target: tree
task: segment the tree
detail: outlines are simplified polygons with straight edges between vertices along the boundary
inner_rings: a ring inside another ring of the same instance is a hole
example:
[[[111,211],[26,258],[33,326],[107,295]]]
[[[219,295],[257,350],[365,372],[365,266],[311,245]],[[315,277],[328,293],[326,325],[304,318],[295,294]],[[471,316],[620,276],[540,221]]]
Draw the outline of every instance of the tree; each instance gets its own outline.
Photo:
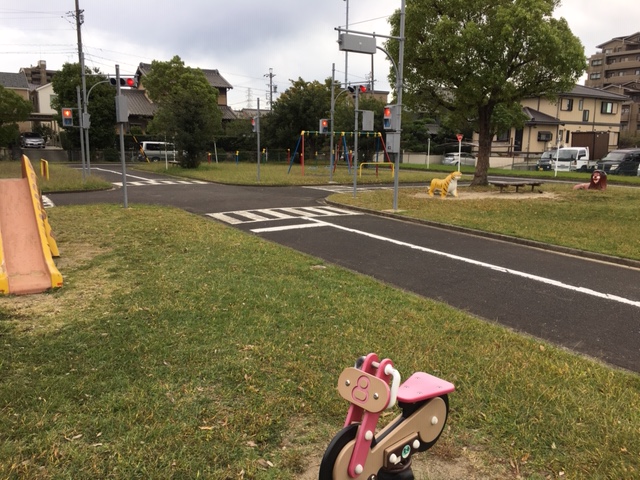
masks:
[[[542,96],[553,99],[558,93],[569,91],[586,69],[586,60],[580,40],[572,34],[565,19],[556,19],[551,16],[560,0],[415,0],[407,4],[404,55],[404,103],[419,110],[434,107],[442,111],[449,126],[456,125],[461,128],[470,123],[479,135],[479,152],[473,185],[486,185],[492,137],[505,127],[505,121],[523,122],[518,114],[520,101],[525,98]],[[390,20],[393,36],[398,36],[400,15],[397,10]],[[388,52],[397,51],[398,41],[392,39],[387,42]]]
[[[188,168],[195,168],[199,165],[201,156],[206,152],[216,135],[222,132],[221,122],[222,114],[217,103],[218,91],[210,85],[202,70],[186,67],[179,56],[175,56],[168,62],[153,61],[151,68],[144,81],[146,90],[151,100],[158,105],[158,109],[149,127],[150,132],[162,134],[173,140],[179,152],[185,152],[180,161],[181,166]]]
[[[291,85],[273,104],[272,109],[268,115],[261,119],[263,131],[267,146],[274,148],[289,148],[293,150],[299,138],[301,131],[317,131],[319,119],[328,117],[330,109],[330,91],[327,86],[317,81],[308,82],[299,77],[296,81],[290,79]]]
[[[14,92],[0,85],[0,145],[7,146],[17,143],[19,134],[18,122],[27,121],[32,110],[32,106],[30,102],[22,98]]]
[[[91,70],[85,67],[85,79],[87,92],[91,91],[88,101],[87,110],[90,116],[90,148],[95,149],[113,147],[115,140],[115,126],[116,122],[115,111],[115,89],[106,83],[107,78],[97,69]],[[79,123],[78,118],[80,114],[77,109],[77,87],[82,85],[80,63],[65,63],[60,71],[55,74],[52,79],[53,88],[56,96],[52,101],[53,108],[57,110],[57,122],[62,126],[61,112],[62,108],[74,108],[74,122],[77,127]],[[80,144],[79,129],[75,128],[67,128],[67,142],[75,148],[79,148]]]

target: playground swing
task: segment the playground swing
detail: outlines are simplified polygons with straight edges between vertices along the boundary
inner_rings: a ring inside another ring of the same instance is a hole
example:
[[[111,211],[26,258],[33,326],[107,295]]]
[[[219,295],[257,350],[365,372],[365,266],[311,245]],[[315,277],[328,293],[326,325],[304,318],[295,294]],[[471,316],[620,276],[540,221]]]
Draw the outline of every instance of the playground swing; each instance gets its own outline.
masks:
[[[290,158],[288,172],[289,175],[298,153],[300,157],[301,173],[303,177],[305,174],[305,164],[306,146],[305,137],[319,136],[320,132],[316,131],[306,131],[302,130],[300,134],[293,154]],[[335,149],[335,160],[341,157],[340,149],[342,146],[342,154],[350,175],[353,159],[352,154],[347,145],[346,136],[355,136],[355,132],[340,132],[340,139],[337,143]],[[376,146],[375,162],[369,163],[387,163],[385,162],[379,162],[380,147],[381,145],[387,162],[391,162],[387,153],[382,136],[380,132],[370,133],[372,132],[358,132],[358,136],[368,137],[373,135],[376,139],[375,148]],[[333,161],[333,172],[335,172],[338,161]],[[316,168],[317,166],[317,151],[313,150],[315,152]],[[311,145],[315,147],[315,142]]]

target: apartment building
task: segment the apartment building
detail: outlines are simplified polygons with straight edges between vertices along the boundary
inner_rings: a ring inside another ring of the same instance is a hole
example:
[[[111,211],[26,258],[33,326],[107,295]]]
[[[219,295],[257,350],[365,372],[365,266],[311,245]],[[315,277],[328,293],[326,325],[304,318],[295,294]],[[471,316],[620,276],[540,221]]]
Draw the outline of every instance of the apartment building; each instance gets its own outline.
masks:
[[[602,89],[615,93],[625,95],[630,98],[621,105],[621,132],[636,135],[640,132],[640,31],[628,36],[617,37],[597,46],[600,51],[590,57],[585,86]]]

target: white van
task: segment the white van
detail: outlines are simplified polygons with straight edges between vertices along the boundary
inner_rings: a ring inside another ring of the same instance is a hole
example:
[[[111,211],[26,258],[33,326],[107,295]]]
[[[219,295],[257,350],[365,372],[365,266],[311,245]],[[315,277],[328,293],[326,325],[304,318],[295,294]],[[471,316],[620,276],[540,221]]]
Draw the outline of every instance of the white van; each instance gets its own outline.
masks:
[[[175,149],[175,145],[172,143],[152,141],[143,141],[140,145],[140,151],[138,155],[138,161],[148,161],[153,162],[164,161],[173,162],[177,161],[177,153]]]

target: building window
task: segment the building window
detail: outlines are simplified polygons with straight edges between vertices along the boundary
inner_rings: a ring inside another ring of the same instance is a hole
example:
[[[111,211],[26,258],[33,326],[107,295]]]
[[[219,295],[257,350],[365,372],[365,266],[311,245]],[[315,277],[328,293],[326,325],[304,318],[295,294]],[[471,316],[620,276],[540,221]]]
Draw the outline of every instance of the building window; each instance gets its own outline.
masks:
[[[50,97],[50,108],[54,108],[53,102],[54,102],[55,99],[56,101],[58,96],[56,94],[52,94]]]
[[[640,69],[638,69],[635,71],[635,75],[639,76],[640,74]]]
[[[578,103],[578,110],[581,111],[583,110],[584,99],[580,99]]]
[[[607,102],[603,101],[601,104],[601,113],[604,114],[613,114],[617,113],[616,103],[615,105],[613,102]]]
[[[496,135],[496,141],[499,142],[508,142],[510,137],[510,130],[506,130],[506,131],[500,133]]]
[[[600,79],[601,77],[601,73],[599,72],[595,72],[590,74],[590,79],[593,80]]]
[[[599,66],[603,64],[602,59],[594,59],[591,63],[592,66]]]
[[[568,99],[566,98],[561,100],[561,110],[564,111],[572,111],[573,109],[573,99]]]
[[[588,122],[589,120],[589,110],[583,110],[583,119],[582,117],[583,122]]]
[[[610,54],[612,53],[612,49],[610,48],[608,48],[604,50],[605,55],[606,54]]]

